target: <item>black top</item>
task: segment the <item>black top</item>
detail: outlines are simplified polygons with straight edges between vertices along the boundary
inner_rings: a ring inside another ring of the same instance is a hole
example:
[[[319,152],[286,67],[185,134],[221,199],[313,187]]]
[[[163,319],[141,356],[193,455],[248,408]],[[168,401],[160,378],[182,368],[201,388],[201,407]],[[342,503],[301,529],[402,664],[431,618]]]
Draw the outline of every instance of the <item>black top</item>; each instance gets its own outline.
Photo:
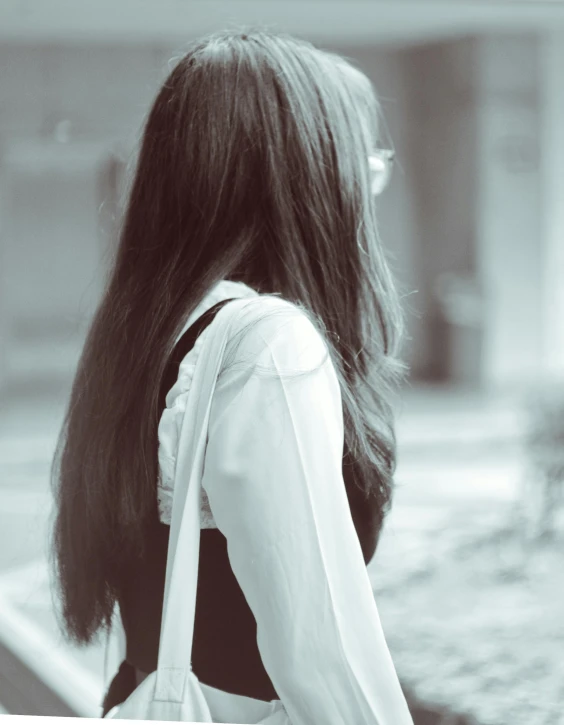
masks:
[[[279,698],[262,663],[256,640],[256,622],[229,564],[226,539],[218,529],[203,529],[201,533],[192,661],[193,671],[202,682],[225,691],[267,701]],[[169,526],[158,521],[158,511],[147,529],[147,548],[143,557],[132,563],[118,597],[121,615],[126,635],[126,659],[110,686],[104,702],[104,715],[115,705],[124,701],[136,687],[134,667],[146,673],[154,672],[157,664],[167,558]],[[369,502],[355,485],[348,482],[347,467],[342,466],[351,512],[366,564],[370,561],[375,551],[380,520],[379,511]],[[160,391],[160,411],[165,410],[167,393],[176,382],[181,362],[194,345],[199,334],[209,325],[220,308],[230,300],[223,300],[204,313],[182,336],[175,347],[165,371]]]

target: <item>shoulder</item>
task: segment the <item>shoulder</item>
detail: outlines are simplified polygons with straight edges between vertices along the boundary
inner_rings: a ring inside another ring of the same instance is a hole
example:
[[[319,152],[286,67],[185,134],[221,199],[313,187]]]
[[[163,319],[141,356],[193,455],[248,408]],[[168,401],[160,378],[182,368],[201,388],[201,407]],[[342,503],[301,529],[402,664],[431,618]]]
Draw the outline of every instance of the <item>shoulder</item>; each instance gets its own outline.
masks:
[[[328,357],[328,346],[320,324],[311,313],[299,305],[276,295],[260,295],[247,301],[236,316],[229,335],[229,357],[235,360],[262,363],[274,363],[279,371],[287,365],[294,370],[297,366],[301,369],[316,368]]]

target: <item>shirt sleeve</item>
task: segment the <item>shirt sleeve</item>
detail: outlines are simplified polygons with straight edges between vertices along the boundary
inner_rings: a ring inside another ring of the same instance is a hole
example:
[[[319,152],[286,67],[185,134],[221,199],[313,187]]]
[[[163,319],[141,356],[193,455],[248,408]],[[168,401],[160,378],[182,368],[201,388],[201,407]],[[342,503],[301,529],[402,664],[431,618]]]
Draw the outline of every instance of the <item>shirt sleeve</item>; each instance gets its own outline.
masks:
[[[252,357],[257,364],[233,367],[236,372],[220,376],[212,403],[203,479],[216,525],[226,538],[230,564],[257,622],[257,642],[263,663],[279,695],[292,725],[352,725],[413,725],[387,646],[349,508],[342,474],[343,418],[339,383],[324,340],[304,313],[287,315],[275,315],[256,324],[240,345],[238,359]]]

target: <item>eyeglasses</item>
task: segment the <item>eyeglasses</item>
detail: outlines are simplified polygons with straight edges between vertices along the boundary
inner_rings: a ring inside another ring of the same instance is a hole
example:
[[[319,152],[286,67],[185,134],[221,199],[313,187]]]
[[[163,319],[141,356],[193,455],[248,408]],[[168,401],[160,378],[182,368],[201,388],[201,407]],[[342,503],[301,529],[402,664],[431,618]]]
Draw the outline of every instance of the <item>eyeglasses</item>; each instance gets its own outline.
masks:
[[[377,149],[368,157],[371,177],[371,188],[372,194],[376,196],[381,194],[388,185],[390,180],[395,156],[395,151],[388,149]]]

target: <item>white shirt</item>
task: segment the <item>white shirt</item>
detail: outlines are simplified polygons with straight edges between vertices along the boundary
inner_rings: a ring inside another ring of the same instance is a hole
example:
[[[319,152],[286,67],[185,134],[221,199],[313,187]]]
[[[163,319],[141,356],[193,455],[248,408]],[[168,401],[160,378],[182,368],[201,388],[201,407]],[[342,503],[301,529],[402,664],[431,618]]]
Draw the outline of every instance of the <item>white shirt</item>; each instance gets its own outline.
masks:
[[[227,540],[230,564],[257,622],[257,642],[263,663],[293,725],[413,725],[386,645],[363,556],[351,516],[342,474],[344,431],[340,386],[324,341],[306,315],[294,305],[278,297],[261,296],[240,283],[222,281],[185,325],[219,300],[238,295],[250,297],[228,343],[225,359],[235,364],[221,369],[212,401],[202,484],[211,516],[202,515],[202,525],[217,526]],[[174,460],[174,424],[181,418],[195,357],[201,345],[197,345],[181,365],[179,380],[167,398],[168,421],[159,426],[160,464]],[[166,489],[168,478],[160,486],[161,519],[167,521]],[[298,371],[307,371],[302,377],[287,377]]]

